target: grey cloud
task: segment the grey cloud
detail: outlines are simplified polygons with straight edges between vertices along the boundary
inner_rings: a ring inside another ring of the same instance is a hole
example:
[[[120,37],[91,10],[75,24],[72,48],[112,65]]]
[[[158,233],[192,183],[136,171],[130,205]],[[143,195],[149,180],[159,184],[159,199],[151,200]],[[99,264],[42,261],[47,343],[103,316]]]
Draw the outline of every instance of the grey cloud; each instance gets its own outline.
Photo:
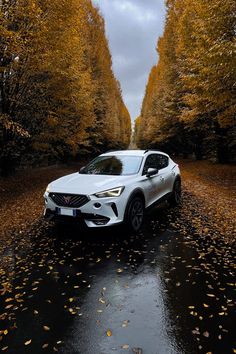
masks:
[[[139,115],[142,102],[149,73],[151,68],[157,61],[156,45],[158,37],[162,34],[164,23],[165,12],[164,5],[164,0],[93,0],[94,4],[98,5],[103,16],[104,16],[106,25],[106,33],[108,38],[113,60],[113,66],[115,74],[121,84],[124,100],[129,110],[133,120]]]

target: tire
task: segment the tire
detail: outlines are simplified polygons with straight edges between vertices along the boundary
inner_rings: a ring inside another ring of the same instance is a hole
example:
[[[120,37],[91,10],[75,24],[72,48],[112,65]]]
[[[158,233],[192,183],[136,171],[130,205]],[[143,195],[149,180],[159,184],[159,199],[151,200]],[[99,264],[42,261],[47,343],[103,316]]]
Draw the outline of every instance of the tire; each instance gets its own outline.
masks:
[[[143,223],[144,215],[144,203],[141,197],[137,196],[130,201],[127,207],[127,209],[125,223],[128,227],[130,231],[137,232],[140,230]]]
[[[181,187],[181,181],[180,179],[176,179],[174,183],[172,194],[169,200],[170,205],[174,207],[180,205],[182,196]]]

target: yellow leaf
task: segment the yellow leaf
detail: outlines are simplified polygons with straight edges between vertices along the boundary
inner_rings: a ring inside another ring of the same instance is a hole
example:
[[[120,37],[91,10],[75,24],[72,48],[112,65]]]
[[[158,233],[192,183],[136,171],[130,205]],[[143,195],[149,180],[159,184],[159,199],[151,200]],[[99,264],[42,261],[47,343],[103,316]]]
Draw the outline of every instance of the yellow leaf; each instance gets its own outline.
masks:
[[[5,309],[9,309],[9,308],[13,307],[13,304],[10,304],[6,306],[5,305]]]
[[[69,308],[69,312],[72,314],[76,314],[77,313],[73,308]]]
[[[117,269],[117,273],[122,273],[123,271],[123,269],[119,268]]]
[[[110,329],[108,329],[106,333],[108,337],[111,337],[112,335],[112,333]]]
[[[29,340],[24,343],[26,346],[30,344],[31,344],[32,340],[31,339]]]
[[[43,326],[43,328],[45,331],[49,331],[50,329],[51,328],[47,326]]]

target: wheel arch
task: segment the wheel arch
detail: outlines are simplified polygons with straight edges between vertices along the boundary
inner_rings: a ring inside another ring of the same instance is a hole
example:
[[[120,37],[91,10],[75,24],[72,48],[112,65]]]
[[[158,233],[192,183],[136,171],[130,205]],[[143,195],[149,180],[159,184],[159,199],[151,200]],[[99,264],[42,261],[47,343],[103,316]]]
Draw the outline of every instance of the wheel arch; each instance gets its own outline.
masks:
[[[174,186],[174,185],[176,181],[180,181],[181,184],[182,182],[181,177],[179,173],[178,175],[176,175],[173,181],[173,183],[172,190]]]
[[[181,178],[182,177],[178,174],[175,179],[174,182],[174,184],[177,180],[178,181],[182,182]]]
[[[126,204],[124,216],[124,218],[126,218],[128,210],[128,207],[132,199],[136,197],[141,197],[141,200],[142,198],[144,204],[144,208],[146,208],[146,202],[144,193],[141,188],[136,188],[130,195]]]

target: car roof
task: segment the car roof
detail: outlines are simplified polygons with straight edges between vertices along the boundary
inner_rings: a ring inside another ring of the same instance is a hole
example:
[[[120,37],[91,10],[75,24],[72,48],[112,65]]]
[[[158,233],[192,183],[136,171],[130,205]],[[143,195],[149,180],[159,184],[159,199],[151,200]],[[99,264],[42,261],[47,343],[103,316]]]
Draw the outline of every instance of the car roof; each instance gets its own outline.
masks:
[[[156,150],[120,150],[116,151],[109,151],[100,155],[101,156],[108,156],[121,155],[138,156],[143,156],[148,153],[160,153],[164,155],[169,157],[166,153]]]

